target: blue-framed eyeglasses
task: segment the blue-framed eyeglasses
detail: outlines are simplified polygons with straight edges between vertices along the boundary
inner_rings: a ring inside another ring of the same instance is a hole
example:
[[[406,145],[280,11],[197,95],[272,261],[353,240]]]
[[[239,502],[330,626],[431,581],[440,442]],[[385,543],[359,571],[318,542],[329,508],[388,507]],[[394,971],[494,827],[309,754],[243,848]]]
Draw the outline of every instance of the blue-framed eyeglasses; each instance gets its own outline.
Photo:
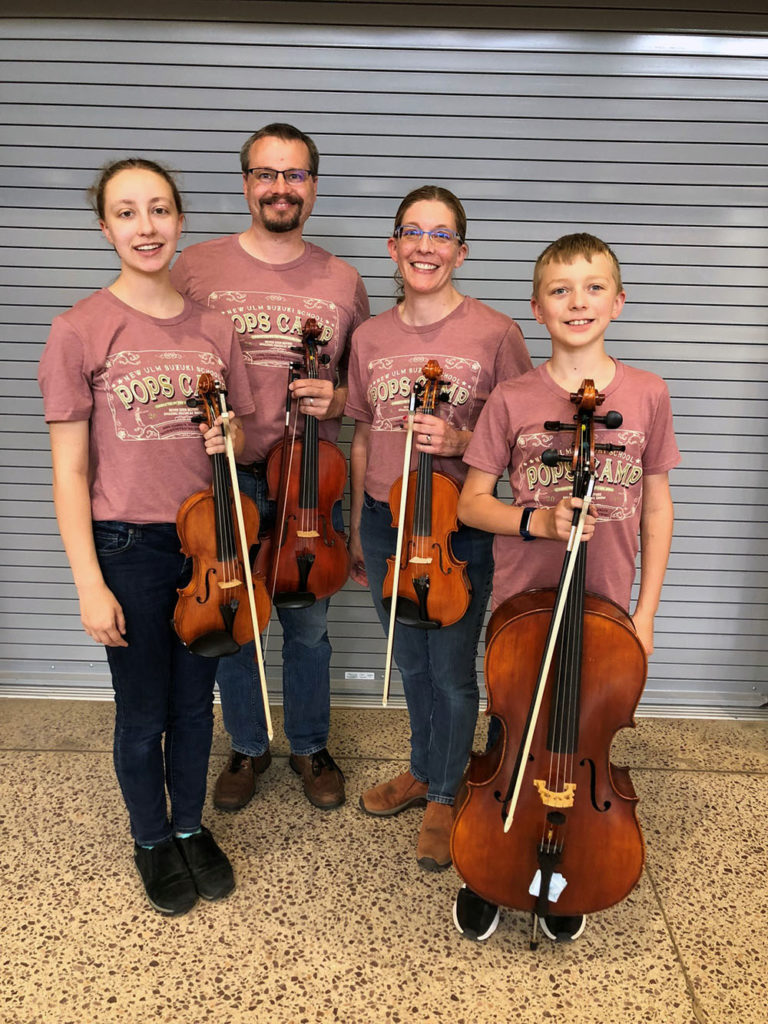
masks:
[[[437,229],[429,231],[422,230],[414,225],[400,225],[393,233],[395,238],[415,244],[419,243],[423,236],[427,236],[433,245],[440,247],[450,246],[455,240],[462,244],[461,236],[455,231],[447,229]]]
[[[248,168],[246,174],[254,177],[259,184],[270,185],[275,183],[279,175],[282,175],[286,184],[291,185],[297,185],[304,184],[311,175],[310,171],[296,168],[281,170],[265,167]]]

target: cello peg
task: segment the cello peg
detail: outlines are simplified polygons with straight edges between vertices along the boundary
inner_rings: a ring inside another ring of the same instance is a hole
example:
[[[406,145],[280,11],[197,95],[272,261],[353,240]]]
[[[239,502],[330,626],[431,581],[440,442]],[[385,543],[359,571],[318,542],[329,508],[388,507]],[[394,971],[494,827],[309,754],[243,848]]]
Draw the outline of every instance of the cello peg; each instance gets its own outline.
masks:
[[[571,463],[571,456],[567,455],[561,455],[556,449],[547,449],[542,454],[541,459],[544,464],[550,468],[562,462]]]
[[[615,429],[621,426],[623,422],[623,418],[622,414],[615,410],[607,412],[604,416],[595,416],[593,421],[604,424],[607,429]]]

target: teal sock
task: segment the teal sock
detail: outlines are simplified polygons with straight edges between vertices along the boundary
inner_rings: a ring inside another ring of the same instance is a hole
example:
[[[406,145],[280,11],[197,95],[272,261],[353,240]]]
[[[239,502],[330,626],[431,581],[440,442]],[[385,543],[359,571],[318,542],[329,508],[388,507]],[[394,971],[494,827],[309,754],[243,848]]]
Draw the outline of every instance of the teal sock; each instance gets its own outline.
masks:
[[[188,832],[178,832],[174,833],[175,837],[181,839],[186,839],[194,835],[200,834],[202,830],[200,826],[198,828],[192,831]]]

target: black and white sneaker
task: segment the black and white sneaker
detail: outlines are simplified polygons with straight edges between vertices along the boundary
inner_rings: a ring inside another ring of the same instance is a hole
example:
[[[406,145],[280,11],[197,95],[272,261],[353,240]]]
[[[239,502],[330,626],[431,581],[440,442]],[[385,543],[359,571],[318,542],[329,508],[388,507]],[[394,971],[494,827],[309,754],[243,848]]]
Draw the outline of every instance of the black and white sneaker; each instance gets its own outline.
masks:
[[[585,928],[586,920],[586,915],[566,916],[549,915],[539,918],[539,924],[544,934],[554,942],[572,942],[581,936]]]
[[[487,940],[495,931],[498,925],[500,917],[499,907],[485,900],[470,889],[464,884],[458,893],[453,908],[453,920],[458,931],[465,937],[471,940],[479,942]]]

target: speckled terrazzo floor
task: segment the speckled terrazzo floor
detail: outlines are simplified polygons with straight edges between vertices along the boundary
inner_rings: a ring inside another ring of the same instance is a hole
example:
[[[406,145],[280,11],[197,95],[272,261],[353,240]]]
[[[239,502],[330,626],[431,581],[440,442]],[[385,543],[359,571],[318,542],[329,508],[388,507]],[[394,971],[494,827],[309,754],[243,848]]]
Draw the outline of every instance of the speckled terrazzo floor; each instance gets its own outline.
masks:
[[[356,807],[359,791],[406,766],[407,723],[404,711],[334,709],[331,749],[347,773],[349,802],[337,812],[321,813],[306,803],[289,768],[278,708],[273,763],[251,805],[237,816],[208,811],[206,820],[235,865],[238,888],[224,904],[199,904],[184,918],[165,920],[148,907],[133,866],[126,819],[111,765],[111,705],[105,702],[2,700],[0,706],[0,1016],[1,1024],[204,1024],[386,1024],[535,1024],[764,1024],[768,1018],[768,914],[766,894],[768,775],[768,723],[644,719],[616,739],[614,761],[632,764],[648,851],[647,868],[638,888],[620,905],[590,918],[584,937],[570,947],[544,942],[531,954],[524,915],[506,911],[492,940],[480,946],[459,937],[449,913],[458,883],[453,871],[431,876],[417,869],[414,853],[420,810],[383,822],[364,817]],[[227,749],[218,709],[210,785]]]

